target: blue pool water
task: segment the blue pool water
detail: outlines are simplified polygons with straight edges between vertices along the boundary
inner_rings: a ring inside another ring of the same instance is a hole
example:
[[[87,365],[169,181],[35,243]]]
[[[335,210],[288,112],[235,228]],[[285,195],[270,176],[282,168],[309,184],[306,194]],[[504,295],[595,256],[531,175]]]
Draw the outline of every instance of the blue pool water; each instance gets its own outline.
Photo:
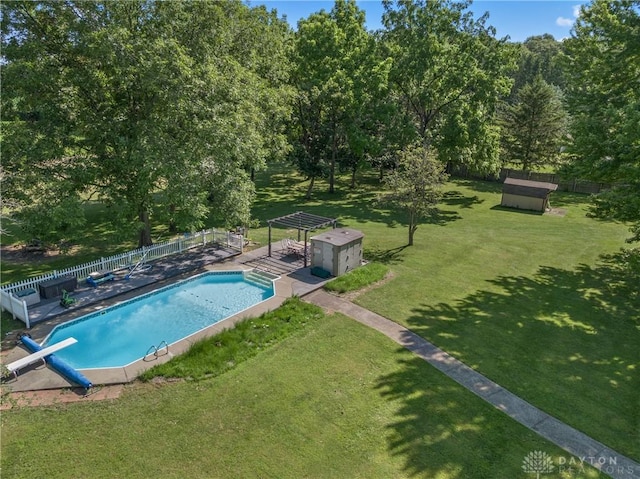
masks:
[[[164,341],[169,345],[274,296],[274,286],[267,287],[246,281],[242,272],[210,272],[166,287],[96,313],[90,314],[56,327],[44,342],[43,346],[51,345],[69,337],[77,338],[77,343],[54,354],[76,369],[121,367],[143,358],[151,346],[157,346]]]

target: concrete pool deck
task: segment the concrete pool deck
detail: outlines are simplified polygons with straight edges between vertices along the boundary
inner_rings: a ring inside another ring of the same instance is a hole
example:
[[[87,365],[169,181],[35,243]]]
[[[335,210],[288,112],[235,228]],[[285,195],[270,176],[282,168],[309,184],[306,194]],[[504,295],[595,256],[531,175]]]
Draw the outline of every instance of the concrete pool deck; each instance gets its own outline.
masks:
[[[82,374],[95,385],[122,384],[132,382],[141,372],[187,351],[194,342],[232,327],[244,318],[257,316],[275,309],[291,296],[302,296],[321,287],[327,280],[312,276],[309,267],[304,268],[301,260],[273,250],[272,257],[267,257],[267,246],[240,254],[213,247],[205,248],[155,262],[149,271],[133,276],[128,281],[122,277],[94,288],[81,285],[73,294],[77,301],[73,308],[65,309],[60,307],[57,300],[42,303],[29,308],[31,317],[36,318],[36,323],[28,332],[36,342],[41,343],[55,326],[204,272],[209,271],[234,271],[258,268],[280,277],[275,282],[275,295],[271,298],[170,345],[166,354],[162,349],[158,356],[150,355],[125,367],[81,370]],[[83,395],[84,391],[49,367],[40,362],[22,369],[17,376],[2,381],[4,391],[17,392],[70,388],[76,390],[76,394]],[[28,355],[29,351],[17,341],[17,331],[14,335],[15,347],[3,352],[2,362],[6,364]]]

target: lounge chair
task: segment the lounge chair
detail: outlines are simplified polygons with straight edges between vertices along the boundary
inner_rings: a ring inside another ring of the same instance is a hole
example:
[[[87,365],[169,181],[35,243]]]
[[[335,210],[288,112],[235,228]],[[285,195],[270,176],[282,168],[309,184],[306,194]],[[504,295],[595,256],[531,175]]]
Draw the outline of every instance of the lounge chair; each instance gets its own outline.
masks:
[[[99,284],[107,281],[111,281],[115,279],[115,277],[112,272],[93,272],[86,278],[86,282],[92,286],[97,288]]]

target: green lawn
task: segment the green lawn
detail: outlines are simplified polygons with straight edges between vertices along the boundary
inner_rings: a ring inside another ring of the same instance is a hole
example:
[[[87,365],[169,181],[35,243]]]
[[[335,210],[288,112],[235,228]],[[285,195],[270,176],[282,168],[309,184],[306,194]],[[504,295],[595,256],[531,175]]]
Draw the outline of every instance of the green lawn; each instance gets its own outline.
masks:
[[[256,245],[267,244],[266,220],[300,210],[339,219],[340,225],[364,231],[365,258],[389,269],[388,280],[356,299],[359,304],[401,323],[533,404],[618,451],[640,461],[640,375],[640,317],[639,276],[626,269],[620,250],[629,234],[627,226],[586,217],[588,196],[554,193],[551,204],[566,211],[566,216],[543,215],[500,209],[500,184],[463,180],[450,181],[437,219],[418,228],[414,246],[407,248],[407,228],[401,215],[375,205],[378,183],[372,174],[359,190],[349,191],[342,183],[334,196],[325,192],[327,186],[320,182],[312,200],[304,200],[306,185],[296,176],[277,171],[259,177],[255,216],[262,224],[249,235]],[[52,470],[48,477],[86,477],[80,457],[123,456],[143,478],[153,474],[163,465],[183,457],[190,465],[195,454],[208,457],[193,466],[193,477],[206,477],[205,468],[222,477],[532,477],[521,470],[522,458],[532,449],[553,450],[536,437],[402,350],[370,331],[333,317],[212,380],[157,388],[147,386],[112,404],[82,405],[4,413],[2,454],[16,477],[39,477],[19,471],[35,463],[24,455],[55,457],[35,436],[81,449],[66,476]],[[273,241],[296,233],[274,228]],[[54,424],[49,432],[35,433],[46,422]],[[165,421],[154,416],[166,404],[167,410]],[[350,410],[354,413],[333,420],[331,414]],[[103,466],[103,477],[118,477]],[[182,464],[175,469],[175,477],[181,477]],[[58,429],[67,422],[79,427]],[[190,445],[176,452],[179,443]],[[96,422],[109,430],[103,434]],[[13,455],[24,459],[13,464]]]
[[[381,232],[375,232],[374,258],[391,263],[395,279],[359,298],[358,303],[408,327],[533,404],[623,453],[640,460],[640,361],[639,336],[640,315],[639,276],[624,269],[622,257],[618,252],[629,232],[621,225],[589,219],[585,215],[585,196],[554,194],[553,206],[568,210],[565,217],[528,214],[499,208],[500,194],[493,189],[472,182],[456,181],[451,194],[443,206],[452,219],[444,225],[429,225],[420,228],[414,248],[396,249],[380,242]]]
[[[132,388],[116,401],[13,410],[2,414],[2,478],[143,478],[156,477],[177,478],[408,478],[443,479],[466,478],[530,478],[522,469],[523,458],[532,451],[544,451],[555,459],[569,456],[487,404],[382,335],[340,315],[323,316],[283,342],[277,344],[214,379],[161,385],[148,384]],[[596,471],[588,469],[579,477],[590,478],[599,477]]]
[[[376,181],[366,177],[365,193],[343,189],[333,196],[319,189],[312,201],[303,201],[304,184],[291,175],[272,175],[260,190],[262,208],[255,210],[266,219],[300,209],[317,214],[339,218],[341,225],[362,230],[365,234],[365,258],[389,266],[393,279],[357,299],[358,303],[409,328],[542,409],[621,452],[640,461],[640,299],[638,273],[627,270],[620,249],[627,246],[628,226],[587,217],[589,196],[557,192],[551,196],[552,207],[564,210],[564,216],[539,214],[500,208],[501,184],[454,179],[447,186],[439,216],[432,223],[419,226],[414,247],[406,247],[408,234],[402,215],[376,206]],[[265,227],[257,235],[266,238]]]

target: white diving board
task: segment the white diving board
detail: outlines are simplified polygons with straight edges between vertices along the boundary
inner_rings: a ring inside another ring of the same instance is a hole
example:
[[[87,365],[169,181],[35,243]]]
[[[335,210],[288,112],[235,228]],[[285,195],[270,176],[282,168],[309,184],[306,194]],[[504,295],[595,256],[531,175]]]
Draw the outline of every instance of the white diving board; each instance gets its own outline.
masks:
[[[17,377],[18,370],[39,360],[43,360],[45,362],[44,358],[50,354],[77,343],[77,339],[71,337],[42,349],[6,365],[6,368]]]

